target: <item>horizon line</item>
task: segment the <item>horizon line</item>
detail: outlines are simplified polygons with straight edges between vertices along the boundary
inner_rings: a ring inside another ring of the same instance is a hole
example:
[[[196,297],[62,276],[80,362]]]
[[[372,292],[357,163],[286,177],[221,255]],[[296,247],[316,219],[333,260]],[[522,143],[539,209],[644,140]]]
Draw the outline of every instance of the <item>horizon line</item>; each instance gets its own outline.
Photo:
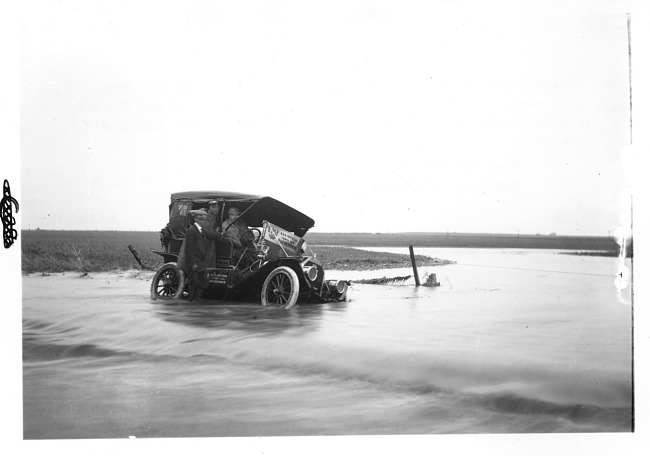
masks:
[[[482,232],[468,232],[446,231],[406,231],[384,232],[360,231],[351,231],[347,232],[341,231],[308,231],[305,236],[310,234],[315,235],[399,235],[432,235],[449,237],[454,236],[496,236],[519,237],[550,237],[554,238],[569,237],[612,238],[616,237],[609,233],[607,235],[585,234],[560,234],[553,232],[545,234],[541,233],[530,233]],[[72,229],[50,228],[38,228],[21,228],[21,231],[57,231],[80,232],[125,232],[148,233],[159,233],[160,230],[119,229]]]

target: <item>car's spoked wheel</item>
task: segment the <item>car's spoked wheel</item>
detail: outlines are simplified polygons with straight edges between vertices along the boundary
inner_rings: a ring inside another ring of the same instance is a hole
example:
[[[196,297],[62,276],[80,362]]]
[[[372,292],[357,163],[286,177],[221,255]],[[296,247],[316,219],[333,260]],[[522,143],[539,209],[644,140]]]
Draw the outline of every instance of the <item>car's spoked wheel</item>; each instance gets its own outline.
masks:
[[[281,266],[273,270],[267,277],[262,287],[261,294],[261,302],[263,306],[276,305],[281,306],[286,309],[292,308],[297,302],[299,291],[299,284],[297,275],[293,269],[285,266]]]
[[[151,298],[154,299],[167,299],[166,300],[179,298],[182,295],[185,281],[185,276],[184,271],[178,269],[176,263],[167,263],[157,271],[153,279],[151,287]]]

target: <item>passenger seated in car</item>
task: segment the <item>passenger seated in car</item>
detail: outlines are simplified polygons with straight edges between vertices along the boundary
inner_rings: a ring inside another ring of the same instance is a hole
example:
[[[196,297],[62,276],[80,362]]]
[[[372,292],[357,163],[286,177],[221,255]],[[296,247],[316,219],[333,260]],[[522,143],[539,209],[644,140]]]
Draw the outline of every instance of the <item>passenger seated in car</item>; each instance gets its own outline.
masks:
[[[210,219],[211,227],[216,231],[220,231],[221,221],[221,205],[217,200],[213,200],[209,202],[208,215]]]
[[[222,224],[223,234],[223,239],[232,241],[234,247],[242,250],[243,248],[240,240],[241,234],[248,230],[248,226],[243,218],[239,217],[241,213],[237,207],[232,207],[227,211],[228,217]]]
[[[238,262],[240,268],[245,269],[255,261],[256,257],[254,246],[249,244],[243,245],[241,241],[241,235],[250,229],[244,219],[240,217],[241,211],[236,207],[232,207],[227,211],[228,217],[222,224],[223,232],[223,240],[231,241],[233,244],[233,261]]]

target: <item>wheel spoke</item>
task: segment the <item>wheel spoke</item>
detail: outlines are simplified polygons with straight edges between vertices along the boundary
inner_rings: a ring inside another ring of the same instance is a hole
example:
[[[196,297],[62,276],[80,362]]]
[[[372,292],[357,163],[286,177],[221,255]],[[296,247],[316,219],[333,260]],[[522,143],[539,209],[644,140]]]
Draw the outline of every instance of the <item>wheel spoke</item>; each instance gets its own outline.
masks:
[[[294,271],[284,265],[277,270],[273,271],[269,277],[265,281],[262,292],[262,305],[275,305],[284,307],[295,305],[297,298],[297,294],[299,287]]]
[[[173,294],[174,289],[168,284],[160,284],[159,287],[160,292],[158,293],[164,296],[168,296]]]
[[[180,274],[174,269],[168,269],[163,271],[157,279],[155,285],[155,293],[159,296],[164,298],[173,297],[177,292],[179,288],[180,284]]]

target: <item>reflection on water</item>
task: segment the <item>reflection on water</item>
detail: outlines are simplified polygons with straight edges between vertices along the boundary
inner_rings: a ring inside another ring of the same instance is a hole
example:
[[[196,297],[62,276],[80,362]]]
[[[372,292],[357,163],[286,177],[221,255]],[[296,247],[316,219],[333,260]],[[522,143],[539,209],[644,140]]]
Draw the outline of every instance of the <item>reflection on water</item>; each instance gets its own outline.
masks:
[[[456,260],[459,264],[435,268],[441,287],[352,285],[349,302],[298,306],[288,311],[256,304],[210,301],[200,304],[148,300],[148,281],[107,276],[94,278],[26,277],[23,284],[24,425],[26,438],[78,438],[140,436],[219,436],[294,435],[629,431],[631,426],[631,319],[628,290],[621,302],[612,282],[601,277],[615,271],[617,259],[560,255],[555,252],[458,249],[420,249],[416,252]],[[355,273],[339,273],[338,278],[355,279]],[[521,268],[508,270],[486,267],[491,265]],[[583,276],[546,271],[583,272]],[[387,274],[406,275],[411,272],[398,270]],[[366,278],[383,274],[365,272]]]
[[[285,332],[299,334],[317,331],[324,311],[329,312],[344,311],[349,303],[341,302],[314,305],[310,304],[299,306],[292,312],[273,306],[263,307],[258,304],[205,300],[198,305],[181,300],[170,302],[160,301],[160,306],[154,313],[165,321],[195,327],[228,329],[246,331],[248,335],[262,336],[267,335],[276,336]]]

